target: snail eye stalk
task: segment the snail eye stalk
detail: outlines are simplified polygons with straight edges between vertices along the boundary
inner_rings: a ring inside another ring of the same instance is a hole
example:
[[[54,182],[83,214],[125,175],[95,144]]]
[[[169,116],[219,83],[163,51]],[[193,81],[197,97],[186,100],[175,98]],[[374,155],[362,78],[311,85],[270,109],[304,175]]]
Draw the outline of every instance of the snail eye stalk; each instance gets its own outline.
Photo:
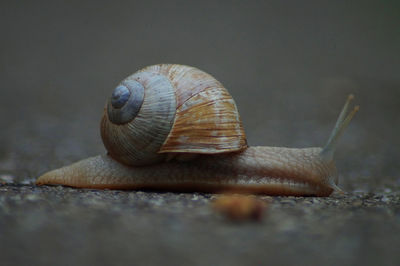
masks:
[[[359,106],[355,106],[352,111],[348,112],[351,101],[354,99],[354,95],[350,94],[347,98],[347,99],[337,120],[334,128],[332,131],[330,136],[326,144],[323,148],[320,154],[323,159],[324,157],[324,160],[329,161],[333,159],[334,153],[336,149],[336,145],[338,140],[343,133],[354,116],[359,110]]]

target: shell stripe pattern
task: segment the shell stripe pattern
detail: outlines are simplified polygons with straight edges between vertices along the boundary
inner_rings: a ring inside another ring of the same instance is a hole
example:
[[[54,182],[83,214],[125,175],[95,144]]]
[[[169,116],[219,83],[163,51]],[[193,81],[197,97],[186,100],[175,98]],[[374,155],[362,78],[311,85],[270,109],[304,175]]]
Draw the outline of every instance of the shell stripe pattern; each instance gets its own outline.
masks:
[[[182,65],[170,64],[163,64],[146,67],[140,71],[165,75],[170,81],[175,90],[176,98],[176,112],[173,125],[171,131],[165,141],[159,152],[161,153],[174,152],[182,152],[210,154],[237,151],[247,148],[246,138],[241,120],[235,102],[223,85],[210,75],[196,68]]]

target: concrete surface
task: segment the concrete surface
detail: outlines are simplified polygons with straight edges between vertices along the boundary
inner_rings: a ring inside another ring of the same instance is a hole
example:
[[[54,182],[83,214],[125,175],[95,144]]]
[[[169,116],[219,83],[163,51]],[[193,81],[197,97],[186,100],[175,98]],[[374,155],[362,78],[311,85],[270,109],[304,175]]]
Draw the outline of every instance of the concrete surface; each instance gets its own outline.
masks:
[[[1,1],[0,6],[0,27],[2,34],[0,46],[0,211],[0,265],[124,265],[261,265],[400,265],[400,179],[399,175],[400,117],[400,5],[394,2],[344,1],[203,1],[196,3],[185,1],[108,2],[20,1]],[[209,205],[215,194],[80,190],[61,187],[34,187],[35,177],[46,171],[103,152],[98,126],[103,106],[115,85],[122,79],[143,66],[164,62],[171,62],[196,66],[212,74],[226,86],[234,97],[240,111],[250,145],[267,145],[296,147],[321,146],[326,141],[347,94],[354,93],[361,109],[339,143],[336,159],[340,174],[340,185],[348,194],[322,198],[260,197],[270,205],[261,223],[232,223],[212,211]]]

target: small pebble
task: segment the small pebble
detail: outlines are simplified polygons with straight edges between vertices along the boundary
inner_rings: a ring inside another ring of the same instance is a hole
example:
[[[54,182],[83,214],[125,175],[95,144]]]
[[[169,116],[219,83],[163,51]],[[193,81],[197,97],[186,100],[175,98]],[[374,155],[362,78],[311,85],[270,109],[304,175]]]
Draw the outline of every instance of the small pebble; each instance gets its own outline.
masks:
[[[316,198],[315,198],[312,200],[314,204],[319,204],[320,202],[320,200]]]
[[[389,188],[385,188],[384,191],[386,193],[390,193],[393,191]]]
[[[197,201],[199,198],[200,197],[196,194],[193,195],[191,200],[193,201]]]
[[[35,178],[27,178],[29,179],[25,179],[19,182],[20,184],[25,185],[34,185],[36,180]]]
[[[290,199],[283,199],[279,201],[281,202],[279,203],[288,204],[295,204],[295,201]]]
[[[390,202],[390,198],[386,196],[383,196],[381,199],[381,201],[386,203],[389,202]]]
[[[224,195],[217,198],[213,203],[213,209],[222,214],[229,219],[233,221],[258,220],[261,220],[266,207],[266,203],[260,200],[253,196],[237,195]]]
[[[34,194],[27,194],[29,195],[25,196],[25,199],[29,201],[36,201],[40,199],[40,197],[38,195]]]
[[[0,184],[6,185],[7,184],[12,184],[16,181],[14,181],[15,177],[11,175],[7,174],[3,174],[1,175],[0,176]]]

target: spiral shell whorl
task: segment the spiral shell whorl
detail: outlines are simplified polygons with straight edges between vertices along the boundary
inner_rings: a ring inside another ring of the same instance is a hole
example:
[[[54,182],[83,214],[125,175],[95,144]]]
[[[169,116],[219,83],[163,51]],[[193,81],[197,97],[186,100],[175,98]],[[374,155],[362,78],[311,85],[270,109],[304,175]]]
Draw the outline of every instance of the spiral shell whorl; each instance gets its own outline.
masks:
[[[123,81],[119,86],[118,85],[115,89],[107,104],[107,110],[108,116],[111,122],[115,124],[124,124],[129,122],[133,120],[137,115],[143,103],[144,97],[144,88],[142,84],[136,81],[132,80]]]
[[[170,132],[174,119],[176,107],[174,90],[168,79],[162,75],[146,72],[137,72],[124,80],[118,87],[125,84],[138,83],[144,87],[144,98],[139,110],[133,118],[132,116],[130,121],[123,123],[114,123],[110,118],[116,108],[112,108],[111,99],[108,103],[101,124],[101,133],[104,144],[110,155],[117,160],[128,165],[143,165],[152,163],[161,160],[164,156],[157,153]],[[134,100],[129,100],[134,104]]]

